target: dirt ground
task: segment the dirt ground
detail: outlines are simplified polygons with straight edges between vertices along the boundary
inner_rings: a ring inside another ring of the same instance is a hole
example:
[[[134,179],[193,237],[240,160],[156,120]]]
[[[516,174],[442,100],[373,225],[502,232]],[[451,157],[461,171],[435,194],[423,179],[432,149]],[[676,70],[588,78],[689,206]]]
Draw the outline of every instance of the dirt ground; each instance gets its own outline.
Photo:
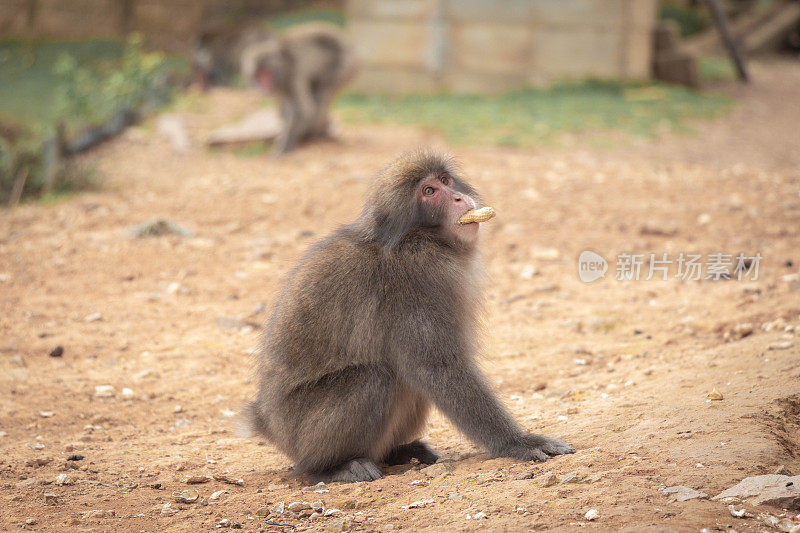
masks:
[[[311,242],[357,215],[372,174],[401,151],[421,145],[446,146],[438,135],[411,128],[340,126],[338,142],[315,143],[281,159],[205,150],[200,142],[213,127],[239,118],[258,105],[258,96],[218,89],[182,113],[194,141],[188,153],[176,154],[151,122],[85,156],[107,180],[103,189],[48,205],[32,204],[0,211],[0,529],[47,531],[212,531],[225,519],[248,530],[338,529],[527,530],[766,530],[757,518],[734,518],[725,504],[705,498],[676,503],[660,491],[681,484],[713,496],[745,477],[784,469],[800,475],[800,175],[800,63],[776,62],[753,65],[754,84],[719,86],[739,102],[724,119],[695,125],[696,135],[663,134],[658,140],[619,139],[614,149],[589,149],[583,135],[565,135],[559,149],[450,148],[499,217],[484,225],[481,246],[488,275],[484,367],[503,400],[526,429],[569,440],[578,452],[539,464],[489,458],[435,413],[425,436],[444,455],[445,467],[421,473],[419,465],[391,468],[378,482],[310,487],[291,477],[290,461],[265,442],[237,437],[233,414],[253,394],[252,351],[282,275]],[[622,253],[640,253],[761,254],[758,280],[698,281],[670,280],[616,281],[615,260]],[[127,229],[157,215],[195,232],[193,237],[128,238]],[[610,261],[606,278],[589,284],[577,279],[576,258],[588,248]],[[340,513],[301,519],[292,513],[261,515],[281,502],[318,500]],[[185,477],[226,474],[241,485],[216,480],[189,486]],[[196,489],[200,501],[176,503],[173,493]],[[109,397],[98,397],[96,387],[110,385]],[[714,389],[724,396],[720,402],[705,398]],[[591,508],[600,516],[591,522],[583,517]],[[48,356],[60,344],[63,356]]]

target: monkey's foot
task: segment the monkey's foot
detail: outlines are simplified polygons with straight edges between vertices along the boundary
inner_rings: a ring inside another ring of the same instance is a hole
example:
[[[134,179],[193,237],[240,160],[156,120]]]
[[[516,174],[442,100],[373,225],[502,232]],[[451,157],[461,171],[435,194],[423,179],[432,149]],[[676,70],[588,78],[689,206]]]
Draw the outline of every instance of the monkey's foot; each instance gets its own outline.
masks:
[[[384,463],[388,465],[393,465],[406,464],[410,462],[412,458],[418,459],[420,463],[429,465],[436,463],[440,456],[438,453],[425,443],[419,440],[410,443],[401,445],[390,452],[386,458],[384,458]]]
[[[558,439],[546,437],[542,435],[532,434],[523,434],[520,438],[509,444],[498,453],[496,455],[500,456],[511,457],[527,461],[545,461],[553,456],[574,453],[574,449],[568,444]]]
[[[359,458],[347,462],[339,468],[323,474],[308,475],[309,481],[313,483],[317,483],[321,481],[326,483],[335,482],[340,482],[347,483],[363,481],[373,481],[383,477],[380,469],[370,460],[366,458]]]

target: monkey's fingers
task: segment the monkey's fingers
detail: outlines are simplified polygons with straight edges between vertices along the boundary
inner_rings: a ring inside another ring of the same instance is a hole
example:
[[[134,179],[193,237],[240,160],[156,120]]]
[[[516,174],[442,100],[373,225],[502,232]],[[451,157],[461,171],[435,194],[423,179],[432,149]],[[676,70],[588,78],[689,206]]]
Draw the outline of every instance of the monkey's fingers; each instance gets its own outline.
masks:
[[[470,210],[459,219],[459,224],[466,224],[474,222],[479,223],[485,222],[493,218],[496,214],[495,210],[492,207],[489,206],[478,209]]]

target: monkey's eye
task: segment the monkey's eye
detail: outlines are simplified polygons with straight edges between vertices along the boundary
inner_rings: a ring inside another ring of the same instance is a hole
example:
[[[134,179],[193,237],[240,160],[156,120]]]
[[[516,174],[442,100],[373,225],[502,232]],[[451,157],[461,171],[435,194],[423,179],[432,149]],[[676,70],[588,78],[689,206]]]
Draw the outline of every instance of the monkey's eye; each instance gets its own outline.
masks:
[[[435,190],[435,189],[429,186],[424,189],[423,194],[426,196],[430,196],[434,194]]]
[[[446,173],[444,174],[442,174],[439,179],[445,186],[449,185],[451,180],[449,175]]]

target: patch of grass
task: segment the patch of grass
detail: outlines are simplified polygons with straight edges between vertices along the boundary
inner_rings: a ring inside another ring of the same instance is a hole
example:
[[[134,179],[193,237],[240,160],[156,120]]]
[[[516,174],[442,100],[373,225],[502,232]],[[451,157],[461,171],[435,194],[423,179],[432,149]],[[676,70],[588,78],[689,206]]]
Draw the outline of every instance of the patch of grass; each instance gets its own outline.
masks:
[[[708,81],[721,81],[732,80],[737,77],[735,66],[731,60],[726,58],[714,57],[709,56],[700,58],[698,68],[701,79]]]
[[[336,107],[348,122],[414,125],[441,131],[451,143],[466,145],[486,144],[523,147],[556,143],[559,134],[609,130],[617,130],[639,137],[652,137],[666,128],[687,132],[689,119],[709,119],[717,116],[731,106],[731,99],[718,95],[708,95],[683,87],[654,84],[624,84],[612,82],[589,81],[581,83],[562,83],[546,88],[530,88],[494,97],[450,94],[391,96],[348,94],[338,100]]]
[[[266,154],[269,153],[270,147],[270,143],[265,142],[255,141],[247,144],[234,150],[234,155],[241,157],[248,157]]]
[[[326,22],[341,27],[346,26],[346,20],[344,11],[307,8],[276,15],[268,19],[266,23],[268,29],[275,31],[281,31],[292,26],[313,22]]]

